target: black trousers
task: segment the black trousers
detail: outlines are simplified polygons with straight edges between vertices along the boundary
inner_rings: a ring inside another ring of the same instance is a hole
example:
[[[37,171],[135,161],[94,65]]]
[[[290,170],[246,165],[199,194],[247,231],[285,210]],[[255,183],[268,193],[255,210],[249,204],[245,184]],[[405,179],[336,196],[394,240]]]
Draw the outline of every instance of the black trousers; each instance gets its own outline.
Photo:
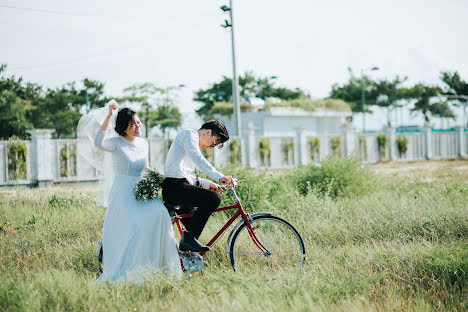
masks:
[[[194,235],[194,237],[198,238],[202,232],[210,216],[215,209],[219,207],[221,200],[220,196],[216,193],[196,186],[190,185],[185,178],[180,179],[172,178],[165,178],[162,184],[162,192],[163,200],[184,206],[184,208],[188,210],[197,207],[193,217],[181,220],[186,229]]]

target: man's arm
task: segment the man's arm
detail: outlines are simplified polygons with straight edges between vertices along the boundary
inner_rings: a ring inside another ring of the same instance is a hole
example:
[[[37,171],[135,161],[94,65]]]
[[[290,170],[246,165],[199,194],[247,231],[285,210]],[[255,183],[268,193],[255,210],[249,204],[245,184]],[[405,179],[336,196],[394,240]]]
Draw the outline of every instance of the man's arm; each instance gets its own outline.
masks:
[[[214,168],[202,154],[198,145],[198,137],[195,133],[191,131],[187,131],[186,135],[183,141],[186,154],[190,157],[196,166],[203,172],[216,181],[221,181],[219,180],[225,176]]]

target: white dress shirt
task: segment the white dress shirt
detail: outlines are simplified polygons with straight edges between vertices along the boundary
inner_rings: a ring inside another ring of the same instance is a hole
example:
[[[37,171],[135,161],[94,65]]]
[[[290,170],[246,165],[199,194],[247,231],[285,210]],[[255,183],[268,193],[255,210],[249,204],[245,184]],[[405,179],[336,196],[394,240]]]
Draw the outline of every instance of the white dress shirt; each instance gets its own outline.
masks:
[[[224,176],[211,165],[202,154],[199,147],[199,136],[198,131],[188,129],[184,129],[177,134],[168,152],[165,165],[164,176],[170,178],[186,178],[191,185],[195,185],[196,178],[193,174],[196,165],[196,167],[210,177],[217,181]],[[197,178],[202,188],[209,189],[211,181],[201,178]]]

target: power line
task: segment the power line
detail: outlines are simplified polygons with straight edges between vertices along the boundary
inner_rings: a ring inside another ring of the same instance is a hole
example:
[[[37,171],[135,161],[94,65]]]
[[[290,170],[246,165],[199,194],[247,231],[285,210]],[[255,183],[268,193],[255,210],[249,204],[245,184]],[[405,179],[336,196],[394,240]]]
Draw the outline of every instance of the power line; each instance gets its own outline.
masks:
[[[84,13],[79,13],[67,11],[54,10],[33,8],[27,7],[20,7],[8,5],[0,5],[0,7],[9,9],[39,13],[52,14],[65,16],[82,17],[105,18],[133,19],[160,19],[167,18],[165,19],[183,18],[187,18],[195,16],[199,17],[203,17],[214,16],[213,14],[201,14],[181,16],[171,16],[167,15],[155,16],[136,15],[132,16],[112,15],[108,15]]]
[[[76,57],[61,61],[51,63],[47,63],[28,65],[21,65],[17,66],[7,67],[7,70],[32,70],[51,67],[60,66],[72,65],[72,64],[92,62],[98,61],[99,59],[106,58],[111,58],[122,55],[123,52],[142,49],[142,45],[146,45],[149,43],[146,41],[139,41],[127,42],[124,44],[113,48],[114,52],[106,52],[101,54],[91,55],[85,55]],[[198,30],[195,28],[185,33],[188,35],[194,35],[198,33]],[[159,47],[146,47],[143,51],[150,51]],[[164,34],[171,34],[171,32],[169,31]],[[161,35],[161,33],[157,35]]]
[[[96,17],[96,15],[82,14],[78,14],[70,12],[52,10],[31,8],[21,7],[20,7],[5,5],[0,5],[0,7],[11,9],[26,11],[41,13],[55,14],[60,15],[74,16],[87,17]]]

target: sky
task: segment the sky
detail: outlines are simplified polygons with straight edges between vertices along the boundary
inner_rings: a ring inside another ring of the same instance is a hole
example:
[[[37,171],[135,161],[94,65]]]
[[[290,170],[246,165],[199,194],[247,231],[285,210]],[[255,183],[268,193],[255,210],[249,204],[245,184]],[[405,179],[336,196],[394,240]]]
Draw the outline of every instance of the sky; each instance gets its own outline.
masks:
[[[52,88],[87,77],[105,82],[107,94],[120,95],[123,89],[135,83],[150,82],[162,87],[184,84],[180,92],[178,105],[184,114],[186,125],[198,122],[193,111],[201,105],[192,100],[195,91],[219,81],[225,76],[232,76],[231,32],[221,27],[227,15],[219,9],[221,5],[229,5],[228,0],[190,0],[154,1],[86,0],[76,1],[42,0],[0,0],[0,63],[8,64],[7,73]],[[409,77],[407,84],[417,83],[440,84],[440,71],[458,71],[464,79],[468,77],[468,0],[356,0],[352,1],[340,0],[284,0],[233,0],[233,6],[237,67],[239,73],[251,71],[260,76],[277,76],[275,85],[293,88],[299,87],[315,98],[328,97],[333,83],[344,83],[349,79],[348,66],[358,75],[362,69],[378,66],[378,71],[367,73],[374,79],[391,79],[397,75]],[[378,111],[365,119],[369,128],[380,128],[386,117],[384,112]],[[422,123],[422,116],[410,115],[406,112],[397,112],[397,123]],[[355,117],[355,124],[358,128],[361,123],[360,115]],[[450,124],[461,123],[461,111],[460,118]]]

